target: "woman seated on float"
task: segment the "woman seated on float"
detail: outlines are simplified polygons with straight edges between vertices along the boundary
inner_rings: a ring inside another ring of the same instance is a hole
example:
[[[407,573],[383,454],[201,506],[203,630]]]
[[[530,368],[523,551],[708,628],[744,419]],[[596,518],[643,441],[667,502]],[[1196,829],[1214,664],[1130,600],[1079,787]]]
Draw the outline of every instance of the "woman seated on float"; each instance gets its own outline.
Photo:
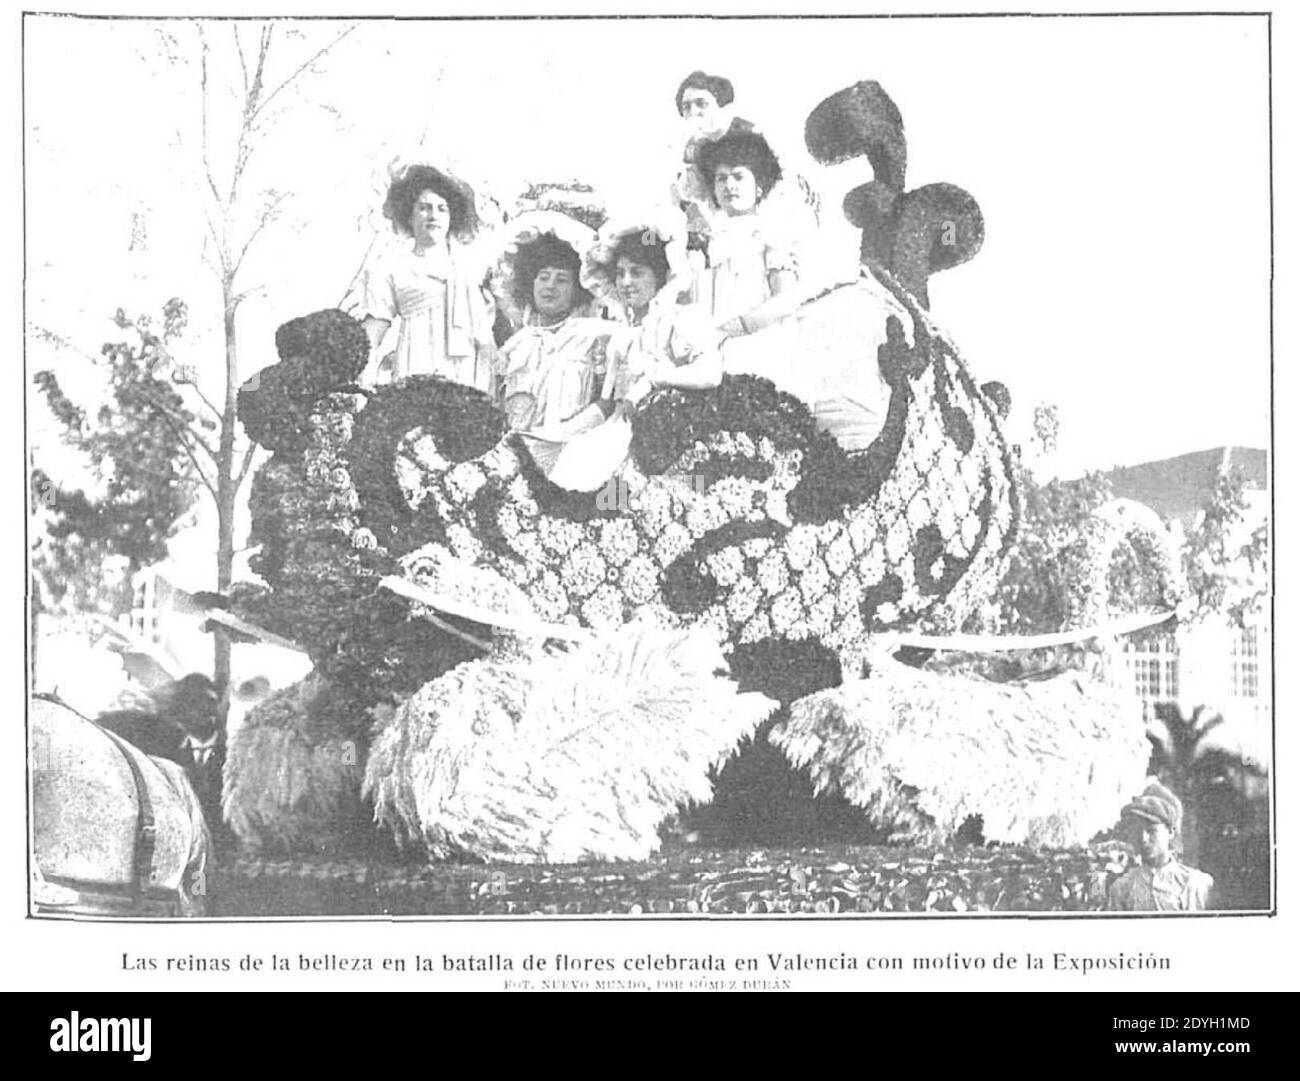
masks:
[[[410,241],[383,253],[364,269],[359,298],[345,305],[362,323],[376,352],[394,321],[400,323],[396,349],[381,360],[373,359],[362,378],[367,382],[388,382],[416,374],[433,374],[492,393],[495,379],[492,302],[469,267],[465,246],[478,228],[473,190],[452,176],[428,165],[411,165],[394,177],[382,210],[395,232]]]
[[[608,300],[621,319],[607,346],[608,368],[598,409],[609,417],[596,428],[571,440],[561,451],[549,476],[554,483],[573,490],[594,491],[604,484],[626,459],[631,436],[630,416],[637,403],[655,388],[710,389],[720,385],[722,371],[713,328],[699,308],[679,305],[686,254],[684,221],[677,214],[668,219],[610,230],[587,256],[582,283],[596,295]]]
[[[613,324],[593,316],[593,296],[580,284],[581,253],[590,249],[597,239],[595,231],[559,212],[539,211],[521,215],[512,223],[513,237],[499,261],[497,281],[500,305],[521,325],[499,350],[499,365],[503,402],[513,430],[558,431],[597,399],[604,370],[604,347]]]

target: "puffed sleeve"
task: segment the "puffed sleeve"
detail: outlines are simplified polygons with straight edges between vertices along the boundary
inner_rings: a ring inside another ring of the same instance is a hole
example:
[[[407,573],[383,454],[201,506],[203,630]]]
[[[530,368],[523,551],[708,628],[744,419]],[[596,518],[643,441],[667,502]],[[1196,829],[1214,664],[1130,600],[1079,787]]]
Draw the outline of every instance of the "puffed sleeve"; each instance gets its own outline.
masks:
[[[382,255],[372,260],[364,270],[357,294],[356,309],[350,313],[360,321],[368,317],[393,322],[398,318],[398,307],[395,270],[390,259]]]

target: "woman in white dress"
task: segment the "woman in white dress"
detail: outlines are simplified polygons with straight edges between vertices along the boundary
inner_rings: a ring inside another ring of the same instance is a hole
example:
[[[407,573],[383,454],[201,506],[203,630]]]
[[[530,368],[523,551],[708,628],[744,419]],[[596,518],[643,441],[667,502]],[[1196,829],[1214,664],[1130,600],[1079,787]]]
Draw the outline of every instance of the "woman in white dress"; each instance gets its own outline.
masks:
[[[410,240],[379,256],[364,272],[360,298],[352,304],[352,313],[361,320],[376,353],[393,322],[399,323],[396,348],[381,360],[373,359],[363,378],[371,382],[391,381],[417,374],[433,374],[491,393],[495,382],[492,302],[468,264],[465,246],[478,227],[473,192],[465,183],[428,165],[411,165],[392,181],[383,209],[395,232]]]
[[[598,234],[578,221],[555,211],[537,211],[521,215],[512,222],[513,237],[499,261],[495,284],[500,305],[520,326],[499,350],[499,367],[504,405],[514,430],[549,430],[570,420],[598,397],[604,372],[605,345],[613,324],[596,316],[593,297],[581,284],[581,255],[593,246]]]
[[[579,491],[594,491],[602,486],[626,458],[631,436],[630,417],[638,402],[657,388],[714,389],[721,383],[721,361],[716,347],[717,335],[699,307],[679,305],[686,263],[685,222],[680,213],[607,231],[585,260],[582,283],[596,295],[606,299],[620,317],[606,347],[608,368],[597,409],[609,419],[566,443],[549,476],[559,486]]]

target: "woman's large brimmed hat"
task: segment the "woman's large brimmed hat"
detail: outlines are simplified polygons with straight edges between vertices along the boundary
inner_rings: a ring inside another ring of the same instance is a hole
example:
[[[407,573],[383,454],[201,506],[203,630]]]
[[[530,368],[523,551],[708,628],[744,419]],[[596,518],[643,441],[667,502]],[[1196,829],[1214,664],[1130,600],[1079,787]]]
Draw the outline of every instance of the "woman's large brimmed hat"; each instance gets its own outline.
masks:
[[[507,238],[497,261],[493,281],[493,291],[514,323],[522,323],[525,310],[531,302],[531,278],[541,266],[536,261],[547,251],[563,251],[565,247],[572,251],[574,264],[579,270],[580,278],[583,257],[597,241],[598,233],[583,223],[561,212],[551,210],[528,211],[515,217],[506,228]]]
[[[623,219],[602,230],[598,242],[588,250],[584,259],[581,280],[583,286],[595,296],[610,301],[618,300],[615,282],[615,253],[628,237],[637,236],[646,247],[663,243],[668,269],[666,278],[660,287],[660,293],[671,286],[682,289],[689,280],[689,266],[687,252],[687,228],[685,216],[675,208]]]
[[[390,221],[395,232],[409,234],[411,212],[420,193],[426,190],[433,190],[447,201],[451,215],[451,232],[459,239],[467,241],[473,237],[480,225],[474,190],[469,184],[450,173],[427,164],[420,163],[403,166],[395,163],[389,170],[390,182],[383,208],[384,216]]]
[[[749,165],[764,197],[781,178],[782,172],[778,158],[763,134],[750,122],[736,117],[722,135],[702,143],[696,151],[695,166],[706,191],[712,191],[714,177],[719,163],[740,162]]]

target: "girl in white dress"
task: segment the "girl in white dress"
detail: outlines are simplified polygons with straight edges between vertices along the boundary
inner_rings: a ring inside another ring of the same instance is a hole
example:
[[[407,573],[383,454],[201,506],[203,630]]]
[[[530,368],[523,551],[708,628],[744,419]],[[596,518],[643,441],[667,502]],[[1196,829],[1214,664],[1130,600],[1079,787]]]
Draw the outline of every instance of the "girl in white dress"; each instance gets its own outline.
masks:
[[[373,359],[362,379],[372,382],[397,380],[413,374],[434,374],[491,393],[494,389],[493,306],[468,262],[465,245],[478,227],[473,193],[466,184],[428,165],[412,165],[392,180],[383,210],[396,232],[410,240],[376,258],[364,271],[360,298],[352,306],[352,313],[361,320],[375,352],[394,322],[399,324],[396,349],[381,360]]]
[[[699,148],[695,165],[718,213],[709,250],[709,267],[696,277],[695,299],[709,314],[715,328],[725,339],[722,349],[724,371],[769,377],[783,388],[798,392],[791,379],[794,366],[788,335],[770,331],[792,312],[801,298],[798,289],[799,267],[793,242],[783,234],[781,223],[759,213],[763,202],[781,177],[781,165],[764,137],[745,121],[735,120],[725,134]]]

